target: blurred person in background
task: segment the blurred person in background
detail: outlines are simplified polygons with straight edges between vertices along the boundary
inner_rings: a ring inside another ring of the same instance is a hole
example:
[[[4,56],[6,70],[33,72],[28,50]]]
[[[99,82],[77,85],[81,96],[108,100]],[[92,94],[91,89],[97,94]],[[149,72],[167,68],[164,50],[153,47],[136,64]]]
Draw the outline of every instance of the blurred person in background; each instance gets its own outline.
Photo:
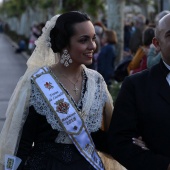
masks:
[[[103,34],[102,39],[101,37],[102,47],[99,54],[98,59],[98,64],[97,62],[98,67],[97,71],[103,76],[106,83],[108,87],[109,88],[111,84],[114,72],[115,61],[116,57],[116,51],[115,46],[117,43],[117,36],[116,32],[112,30],[106,29]]]
[[[129,44],[129,47],[132,55],[134,55],[137,51],[137,50],[142,44],[142,35],[144,30],[146,26],[145,23],[146,23],[145,19],[146,20],[145,16],[141,14],[136,15],[138,16],[134,16],[134,25],[132,29],[132,32]]]
[[[129,64],[127,68],[128,70],[128,74],[130,75],[141,71],[147,69],[147,58],[148,52],[150,48],[150,46],[152,43],[152,39],[153,39],[155,35],[154,30],[155,32],[154,28],[150,27],[149,27],[145,29],[143,33],[142,39],[143,45],[140,47],[138,49],[136,53],[132,59],[132,60]]]
[[[95,39],[96,45],[96,50],[94,51],[93,60],[92,64],[87,66],[87,67],[92,69],[97,70],[97,66],[98,58],[101,48],[102,44],[101,39],[104,32],[105,29],[106,31],[106,28],[103,23],[98,21],[99,22],[95,22],[94,25],[94,27],[96,35],[96,41]]]
[[[31,28],[30,32],[30,36],[28,46],[29,51],[32,53],[35,48],[35,42],[39,36],[40,36],[41,32],[40,28],[37,22],[35,20]]]
[[[127,18],[125,18],[124,25],[124,52],[130,52],[130,41],[132,34],[134,30],[133,29],[133,23],[131,18],[127,16]]]

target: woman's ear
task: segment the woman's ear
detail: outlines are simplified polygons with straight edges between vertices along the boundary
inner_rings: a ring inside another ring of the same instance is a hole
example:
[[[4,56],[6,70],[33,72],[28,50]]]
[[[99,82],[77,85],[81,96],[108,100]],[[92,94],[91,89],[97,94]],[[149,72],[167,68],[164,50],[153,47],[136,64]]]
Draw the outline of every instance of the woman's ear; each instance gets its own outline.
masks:
[[[160,51],[160,47],[158,39],[155,37],[152,39],[152,42],[154,45],[156,49],[156,51],[160,52],[158,51]]]

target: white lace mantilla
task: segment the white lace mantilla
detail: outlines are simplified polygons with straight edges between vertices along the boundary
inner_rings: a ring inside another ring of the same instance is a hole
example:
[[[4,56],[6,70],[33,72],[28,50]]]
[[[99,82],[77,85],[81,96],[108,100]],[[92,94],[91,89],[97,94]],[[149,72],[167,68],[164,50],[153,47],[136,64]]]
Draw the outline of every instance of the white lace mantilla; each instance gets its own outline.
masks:
[[[86,90],[86,91],[83,98],[81,98],[83,104],[82,111],[82,116],[89,133],[94,132],[95,132],[101,127],[103,115],[103,109],[106,102],[109,98],[107,94],[106,84],[100,74],[93,70],[87,69],[84,65],[84,70],[87,77]],[[30,106],[33,105],[37,113],[46,116],[47,121],[51,126],[52,128],[57,130],[61,132],[59,134],[55,141],[57,143],[68,143],[66,144],[72,143],[72,142],[68,136],[64,131],[60,125],[55,115],[50,108],[35,85],[36,84],[32,84],[32,92],[30,100]]]

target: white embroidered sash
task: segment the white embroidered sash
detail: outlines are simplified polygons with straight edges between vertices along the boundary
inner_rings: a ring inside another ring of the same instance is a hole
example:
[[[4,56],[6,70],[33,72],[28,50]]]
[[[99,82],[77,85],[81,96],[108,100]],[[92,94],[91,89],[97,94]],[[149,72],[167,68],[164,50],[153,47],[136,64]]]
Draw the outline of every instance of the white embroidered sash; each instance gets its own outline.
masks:
[[[79,112],[63,89],[54,77],[50,74],[46,67],[40,69],[37,73],[32,76],[32,78],[34,82],[38,88],[51,109],[55,114],[58,120],[65,131],[73,142],[76,147],[79,151],[92,166],[97,170],[104,170],[104,167],[102,162],[101,159],[96,151],[93,141],[87,130],[83,120],[79,114]]]

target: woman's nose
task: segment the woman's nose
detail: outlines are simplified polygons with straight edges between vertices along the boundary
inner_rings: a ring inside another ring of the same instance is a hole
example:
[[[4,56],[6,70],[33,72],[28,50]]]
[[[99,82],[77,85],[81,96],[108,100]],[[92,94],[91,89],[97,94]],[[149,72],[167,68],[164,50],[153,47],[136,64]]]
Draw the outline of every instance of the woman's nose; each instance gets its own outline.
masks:
[[[95,41],[90,41],[89,45],[89,49],[94,50],[96,49],[96,45]]]

